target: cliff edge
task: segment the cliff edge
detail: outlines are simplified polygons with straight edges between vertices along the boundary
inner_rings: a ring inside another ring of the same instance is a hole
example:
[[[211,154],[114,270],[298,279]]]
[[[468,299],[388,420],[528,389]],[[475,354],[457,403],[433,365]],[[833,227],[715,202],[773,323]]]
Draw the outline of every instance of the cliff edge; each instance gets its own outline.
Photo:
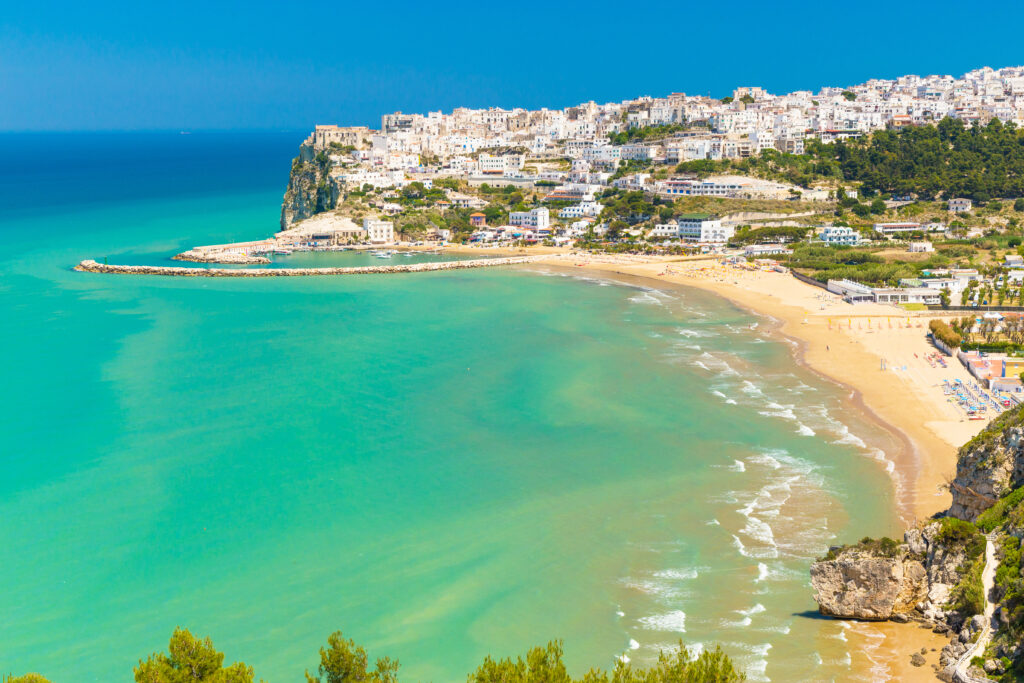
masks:
[[[956,476],[950,484],[953,500],[949,510],[905,532],[903,540],[865,538],[856,544],[832,547],[827,555],[811,565],[810,576],[820,613],[841,619],[915,621],[950,636],[950,642],[942,651],[936,674],[940,680],[979,680],[1024,681],[1024,575],[1021,542],[1024,537],[1024,405],[1003,414],[959,451]]]
[[[336,207],[340,193],[339,184],[330,177],[330,160],[325,151],[315,152],[310,144],[304,143],[300,146],[299,155],[293,159],[287,187],[283,197],[280,222],[281,231],[286,230],[297,222]]]

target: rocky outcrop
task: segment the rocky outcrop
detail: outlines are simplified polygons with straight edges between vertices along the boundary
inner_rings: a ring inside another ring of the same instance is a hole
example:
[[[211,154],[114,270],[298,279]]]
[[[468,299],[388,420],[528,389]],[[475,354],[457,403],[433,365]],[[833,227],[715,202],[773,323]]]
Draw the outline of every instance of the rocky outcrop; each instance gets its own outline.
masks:
[[[1001,497],[1011,490],[1024,484],[1024,425],[1020,424],[1021,418],[1020,409],[1007,412],[960,450],[955,478],[950,484],[952,503],[948,515],[973,522],[980,513],[992,506]]]
[[[110,274],[137,275],[153,275],[187,277],[234,277],[239,278],[341,275],[378,274],[425,272],[491,267],[528,263],[537,260],[542,256],[518,256],[500,258],[434,262],[403,265],[354,267],[318,268],[241,268],[234,269],[214,268],[196,268],[161,266],[138,266],[101,264],[93,260],[84,260],[73,269],[77,271]]]
[[[873,550],[855,547],[842,550],[832,558],[816,562],[811,567],[811,580],[820,612],[829,616],[865,620],[887,620],[895,615],[909,613],[928,596],[927,570],[919,558],[911,554],[907,544],[898,547],[892,556],[885,556]]]
[[[942,523],[933,522],[921,527],[907,530],[902,545],[890,540],[863,542],[855,546],[833,549],[826,558],[813,563],[809,574],[821,614],[843,618],[870,620],[882,620],[909,614],[916,619],[945,624],[950,616],[946,610],[954,587],[960,582],[967,557],[964,544],[945,541],[941,534]]]
[[[315,153],[310,145],[302,144],[300,148],[300,154],[293,161],[286,190],[283,197],[280,224],[281,230],[286,230],[294,223],[336,207],[340,193],[339,185],[330,177],[330,161],[325,152]]]

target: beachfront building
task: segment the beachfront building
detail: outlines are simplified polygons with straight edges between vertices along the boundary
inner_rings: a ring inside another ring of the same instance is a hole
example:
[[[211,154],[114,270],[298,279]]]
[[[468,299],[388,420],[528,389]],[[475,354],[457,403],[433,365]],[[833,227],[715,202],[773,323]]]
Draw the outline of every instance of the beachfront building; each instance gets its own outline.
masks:
[[[663,224],[656,224],[649,234],[653,237],[664,238],[675,238],[705,244],[723,244],[731,238],[735,231],[734,226],[724,226],[720,220],[708,214],[683,214]]]
[[[549,211],[546,207],[542,207],[523,212],[512,212],[509,216],[509,223],[514,226],[528,228],[535,230],[547,230],[550,226],[550,216]]]
[[[928,288],[919,287],[917,288],[876,288],[872,290],[875,303],[904,304],[914,304],[937,305],[941,303],[941,296],[939,292]]]
[[[933,252],[934,248],[931,242],[927,241],[922,241],[918,242],[911,242],[908,247],[908,251],[912,253],[922,253]]]
[[[915,304],[936,305],[941,304],[941,296],[939,290],[923,287],[876,288],[849,280],[828,280],[827,285],[827,290],[840,295],[849,303]]]
[[[969,212],[973,208],[972,200],[967,198],[950,198],[947,203],[948,211],[955,213]]]
[[[471,214],[469,218],[471,226],[476,227],[484,227],[486,224],[486,216],[484,213],[476,212]]]
[[[368,241],[374,244],[389,244],[394,242],[394,231],[392,222],[368,218],[363,219],[363,228],[366,233],[366,237]]]
[[[860,234],[851,227],[841,226],[826,226],[823,230],[820,236],[821,241],[831,246],[855,246],[859,244],[861,240]]]
[[[754,245],[747,245],[744,249],[744,256],[749,259],[759,259],[767,256],[784,255],[792,254],[792,250],[787,248],[781,244],[758,244]]]
[[[874,298],[871,287],[846,279],[839,280],[827,280],[827,291],[840,295],[847,303],[866,303],[873,302]]]

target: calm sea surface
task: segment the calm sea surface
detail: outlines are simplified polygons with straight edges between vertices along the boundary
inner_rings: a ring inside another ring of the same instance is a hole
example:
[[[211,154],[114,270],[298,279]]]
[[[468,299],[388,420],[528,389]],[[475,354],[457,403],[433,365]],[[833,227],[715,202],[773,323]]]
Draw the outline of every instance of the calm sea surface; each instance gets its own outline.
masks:
[[[317,648],[338,628],[378,655],[400,658],[404,681],[460,681],[487,653],[504,656],[561,637],[573,672],[612,664],[617,655],[647,663],[665,645],[720,643],[746,667],[752,680],[849,680],[843,625],[814,618],[806,568],[836,538],[848,540],[898,526],[883,456],[894,443],[851,410],[847,393],[794,366],[787,343],[774,338],[763,321],[701,291],[653,289],[536,269],[499,269],[382,277],[204,280],[79,274],[69,268],[83,258],[156,264],[194,244],[261,238],[274,231],[291,158],[304,134],[0,135],[0,383],[0,672],[37,670],[56,681],[130,681],[132,664],[165,644],[175,625],[211,636],[230,661],[244,660],[271,683],[296,680],[317,662]],[[370,256],[316,256],[332,265],[365,262]]]

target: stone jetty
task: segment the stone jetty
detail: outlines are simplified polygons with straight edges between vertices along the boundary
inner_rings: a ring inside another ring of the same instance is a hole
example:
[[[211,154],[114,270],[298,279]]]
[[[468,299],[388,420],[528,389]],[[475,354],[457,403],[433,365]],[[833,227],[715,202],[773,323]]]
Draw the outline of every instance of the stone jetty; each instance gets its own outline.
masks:
[[[73,270],[83,272],[132,275],[153,275],[187,277],[232,277],[237,278],[377,274],[428,272],[524,264],[540,260],[541,256],[523,256],[466,260],[444,261],[399,265],[352,267],[292,268],[198,268],[163,266],[141,266],[102,264],[90,259],[81,261]]]
[[[208,251],[197,249],[193,249],[173,256],[171,260],[205,263],[213,263],[239,265],[261,265],[270,264],[271,260],[265,256],[243,252]]]

